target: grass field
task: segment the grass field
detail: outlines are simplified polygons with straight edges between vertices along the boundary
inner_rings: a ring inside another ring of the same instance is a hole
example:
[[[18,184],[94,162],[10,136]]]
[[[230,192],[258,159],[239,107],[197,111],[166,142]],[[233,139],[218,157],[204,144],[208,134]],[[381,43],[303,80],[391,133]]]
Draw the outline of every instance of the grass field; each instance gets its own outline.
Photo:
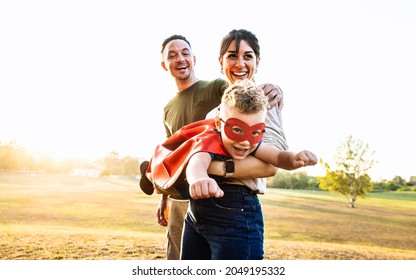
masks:
[[[142,260],[165,259],[165,229],[156,223],[155,212],[159,197],[155,195],[147,196],[140,192],[137,181],[114,178],[99,178],[41,174],[33,175],[20,175],[0,174],[0,259],[5,260],[77,259],[88,260]],[[265,258],[287,260],[416,260],[416,193],[378,193],[357,201],[357,208],[353,209],[349,208],[346,200],[342,196],[320,191],[297,191],[269,189],[267,194],[261,197],[265,219]]]

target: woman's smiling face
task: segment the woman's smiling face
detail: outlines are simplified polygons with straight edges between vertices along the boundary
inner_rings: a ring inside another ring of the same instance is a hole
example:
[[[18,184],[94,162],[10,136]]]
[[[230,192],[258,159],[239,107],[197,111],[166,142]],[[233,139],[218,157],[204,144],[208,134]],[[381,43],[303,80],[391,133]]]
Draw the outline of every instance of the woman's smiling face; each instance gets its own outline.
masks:
[[[257,58],[254,51],[250,46],[245,40],[241,40],[238,54],[236,51],[236,44],[235,39],[230,45],[227,50],[223,56],[219,58],[220,63],[222,67],[224,73],[230,83],[234,83],[236,80],[253,79],[255,73],[259,62],[259,58]]]

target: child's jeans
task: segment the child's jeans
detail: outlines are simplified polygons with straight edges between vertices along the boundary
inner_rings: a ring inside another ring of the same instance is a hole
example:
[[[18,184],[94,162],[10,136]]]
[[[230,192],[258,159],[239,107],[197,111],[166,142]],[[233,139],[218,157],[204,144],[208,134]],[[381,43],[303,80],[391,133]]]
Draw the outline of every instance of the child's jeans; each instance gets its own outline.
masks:
[[[182,239],[182,252],[181,259],[187,260],[192,259],[200,260],[205,259],[251,260],[256,259],[263,259],[264,255],[264,225],[261,205],[256,193],[245,186],[230,184],[220,184],[220,188],[225,192],[223,198],[191,199],[187,214],[185,220],[184,231]]]

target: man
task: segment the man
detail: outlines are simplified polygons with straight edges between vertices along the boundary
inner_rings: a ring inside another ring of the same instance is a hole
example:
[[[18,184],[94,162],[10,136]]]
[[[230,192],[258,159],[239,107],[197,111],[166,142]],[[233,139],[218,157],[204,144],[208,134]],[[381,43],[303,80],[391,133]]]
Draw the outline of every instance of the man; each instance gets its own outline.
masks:
[[[164,124],[166,132],[166,136],[169,137],[175,132],[183,126],[199,120],[205,119],[209,112],[220,104],[222,95],[228,83],[222,79],[207,81],[200,80],[196,77],[194,69],[197,58],[193,55],[190,43],[186,38],[180,35],[173,35],[163,41],[161,50],[162,58],[161,67],[172,75],[177,85],[178,92],[166,105],[164,109]],[[180,257],[180,251],[182,231],[184,218],[188,207],[188,201],[184,200],[168,198],[168,194],[162,194],[160,203],[158,207],[157,215],[158,223],[162,226],[167,226],[167,260],[178,260]],[[253,157],[249,157],[243,160],[234,162],[235,166],[226,166],[224,162],[217,161],[212,163],[209,170],[209,174],[224,176],[224,174],[238,178],[252,178],[273,176],[277,170],[274,166],[265,163]],[[278,105],[280,110],[283,105],[281,91],[275,86],[269,84],[260,86],[269,97],[270,106],[274,106]],[[149,195],[154,191],[145,188],[147,178],[144,176],[147,166],[143,165],[141,169],[143,176],[140,185],[143,191]],[[169,206],[169,218],[165,215]]]

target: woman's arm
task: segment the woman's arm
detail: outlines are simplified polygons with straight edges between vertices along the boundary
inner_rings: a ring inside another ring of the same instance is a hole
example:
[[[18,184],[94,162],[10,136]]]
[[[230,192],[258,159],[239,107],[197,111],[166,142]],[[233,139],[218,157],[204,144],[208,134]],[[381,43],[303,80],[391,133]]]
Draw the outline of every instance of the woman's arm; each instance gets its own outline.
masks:
[[[268,100],[268,107],[269,109],[275,106],[277,107],[279,111],[282,111],[284,103],[283,100],[283,93],[281,89],[277,85],[271,84],[262,84],[257,87],[264,91],[264,93]]]
[[[234,174],[231,178],[238,178],[242,179],[249,178],[256,178],[271,177],[275,175],[277,171],[277,168],[271,164],[265,162],[253,156],[248,156],[247,158],[240,160],[234,160],[235,168]],[[208,169],[208,173],[214,175],[221,176],[225,175],[224,161],[212,161]]]

